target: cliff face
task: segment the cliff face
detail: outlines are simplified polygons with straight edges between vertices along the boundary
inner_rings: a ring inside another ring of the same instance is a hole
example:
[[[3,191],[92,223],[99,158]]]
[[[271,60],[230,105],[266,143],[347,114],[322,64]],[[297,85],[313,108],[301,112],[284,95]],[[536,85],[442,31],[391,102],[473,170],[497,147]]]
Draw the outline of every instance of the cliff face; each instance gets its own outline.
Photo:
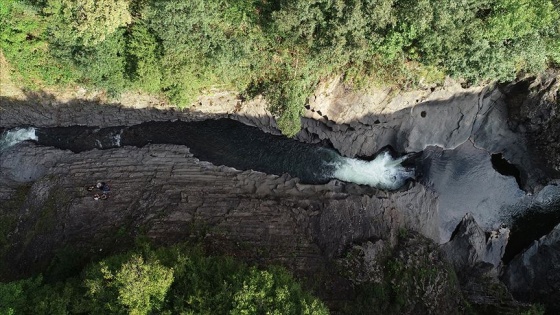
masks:
[[[542,303],[547,305],[547,309],[551,314],[560,312],[560,228],[559,224],[550,233],[534,243],[522,253],[513,259],[509,264],[503,276],[503,280],[514,295],[518,299]]]
[[[372,239],[384,239],[394,244],[399,230],[407,228],[425,235],[436,235],[436,196],[420,185],[413,186],[409,190],[390,194],[334,181],[326,185],[302,185],[295,179],[249,171],[243,172],[225,167],[218,167],[193,158],[186,147],[170,145],[150,145],[139,149],[130,147],[101,151],[95,150],[78,154],[32,144],[21,144],[2,153],[0,161],[0,181],[3,185],[0,196],[0,213],[16,215],[18,219],[8,238],[7,268],[3,269],[5,278],[17,277],[42,268],[58,249],[66,248],[89,253],[110,252],[127,247],[135,236],[144,235],[158,242],[168,244],[191,239],[200,239],[215,251],[262,263],[280,263],[302,275],[310,276],[325,269],[330,258],[340,256],[352,243]],[[108,200],[93,200],[93,194],[85,188],[100,181],[110,184],[111,190]],[[19,206],[9,212],[8,201],[24,185],[30,185]]]
[[[522,189],[529,191],[537,191],[551,179],[560,177],[560,173],[553,170],[558,153],[553,140],[560,132],[555,126],[557,101],[555,96],[558,89],[555,78],[552,74],[550,78],[528,79],[523,89],[516,88],[517,84],[498,86],[494,85],[464,89],[453,83],[444,89],[391,94],[391,91],[380,91],[376,94],[359,94],[349,91],[341,84],[326,88],[310,100],[310,108],[303,122],[304,129],[297,137],[304,142],[328,141],[344,155],[353,156],[371,156],[384,146],[389,145],[401,152],[423,151],[427,146],[436,146],[447,150],[454,149],[469,140],[476,147],[492,154],[502,154],[505,159],[520,169]],[[540,124],[537,118],[521,119],[526,111],[530,117],[538,115],[534,112],[543,112],[547,124]],[[539,104],[539,109],[532,108],[532,104]],[[535,148],[540,148],[540,152],[536,152]]]
[[[15,278],[43,268],[61,247],[93,256],[128,248],[136,236],[145,236],[157,242],[167,244],[188,240],[201,242],[215,253],[223,253],[261,264],[281,263],[313,282],[318,279],[322,297],[336,305],[336,300],[351,299],[357,278],[345,276],[332,263],[354,250],[360,252],[358,262],[342,262],[342,266],[370,266],[360,272],[360,277],[373,277],[384,254],[372,247],[399,248],[400,236],[406,229],[418,232],[418,237],[439,241],[439,219],[437,194],[420,183],[411,184],[403,190],[390,193],[336,181],[323,185],[301,185],[297,179],[248,171],[240,171],[199,161],[191,155],[187,147],[172,145],[149,145],[142,148],[127,147],[102,151],[96,150],[77,154],[25,142],[0,154],[0,216],[7,226],[4,279]],[[463,89],[457,86],[447,89],[393,95],[389,90],[360,96],[347,91],[342,83],[334,83],[319,91],[311,100],[298,139],[307,142],[327,142],[346,156],[370,156],[387,144],[399,151],[420,151],[430,144],[452,149],[467,141],[491,153],[500,153],[520,169],[525,190],[537,190],[557,173],[546,171],[554,168],[554,146],[543,154],[531,154],[540,133],[522,128],[526,122],[518,120],[510,100],[516,95],[512,86]],[[265,110],[262,98],[243,103],[228,93],[202,99],[199,105],[188,111],[152,108],[132,108],[83,100],[62,103],[47,95],[29,95],[25,102],[1,97],[0,127],[89,125],[103,127],[135,124],[152,120],[192,120],[229,117],[277,134],[274,121]],[[444,248],[458,269],[483,264],[484,274],[495,277],[501,268],[498,256],[502,256],[507,236],[502,236],[495,243],[470,222],[472,236],[458,237]],[[95,200],[86,187],[102,180],[112,186],[108,200]],[[439,261],[438,250],[431,246],[418,245],[418,251]],[[447,294],[437,296],[439,305],[456,305]],[[517,104],[528,104],[533,94],[521,93]],[[398,249],[395,254],[406,261],[411,254],[405,249]],[[457,287],[449,281],[433,292]],[[410,305],[410,313],[431,308]],[[545,91],[552,91],[555,85],[546,85]]]
[[[524,135],[529,141],[533,150],[545,157],[544,162],[547,167],[556,171],[560,171],[560,141],[558,141],[560,133],[560,96],[559,91],[560,85],[560,81],[557,73],[551,72],[533,79],[524,80],[512,85],[505,86],[503,90],[510,96],[507,101],[508,105],[511,128],[515,131]]]

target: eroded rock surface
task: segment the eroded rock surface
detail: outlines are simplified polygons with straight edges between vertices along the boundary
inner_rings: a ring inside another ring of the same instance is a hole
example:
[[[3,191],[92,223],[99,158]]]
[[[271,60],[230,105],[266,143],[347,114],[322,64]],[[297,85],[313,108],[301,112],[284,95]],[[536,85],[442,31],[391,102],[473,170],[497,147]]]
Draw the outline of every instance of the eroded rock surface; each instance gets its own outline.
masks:
[[[326,275],[318,280],[324,285],[324,297],[329,300],[343,299],[352,285],[347,279],[339,280],[326,270],[330,260],[341,256],[356,244],[365,244],[366,264],[374,264],[371,244],[394,244],[400,229],[411,229],[438,242],[438,203],[436,194],[419,183],[396,193],[382,192],[336,181],[323,185],[302,185],[296,179],[216,166],[194,159],[186,147],[170,145],[149,145],[143,148],[123,148],[77,154],[29,144],[22,144],[0,154],[0,212],[16,217],[14,228],[8,233],[10,274],[4,277],[16,277],[42,268],[58,249],[67,246],[90,253],[111,252],[128,246],[137,235],[144,235],[163,244],[198,238],[215,251],[262,263],[280,263],[301,274],[309,276]],[[523,189],[536,191],[557,174],[548,170],[559,170],[557,97],[558,83],[551,77],[528,82],[527,86],[506,86],[463,89],[458,86],[395,95],[390,89],[361,94],[347,89],[343,83],[336,82],[312,98],[298,139],[307,142],[328,142],[345,156],[370,156],[389,144],[398,151],[420,151],[429,145],[451,150],[470,140],[476,148],[503,155],[504,159],[520,169]],[[0,129],[24,125],[45,126],[89,125],[102,127],[128,125],[154,120],[195,120],[227,117],[240,120],[272,133],[279,133],[261,98],[243,103],[231,92],[205,98],[188,111],[142,106],[129,107],[84,100],[61,102],[48,95],[36,95],[24,101],[0,97]],[[470,249],[465,253],[451,253],[451,260],[461,267],[484,262],[492,269],[498,267],[505,240],[504,233],[488,240],[477,227],[472,226],[451,242]],[[557,245],[545,243],[523,258],[537,271],[524,281],[514,278],[511,283],[527,283],[526,287],[538,287],[539,296],[555,296],[555,284],[539,287],[541,277],[558,266],[532,262],[535,256],[558,259],[547,249]],[[112,188],[109,199],[96,201],[85,187],[98,181],[106,181]],[[511,264],[511,275],[523,274],[527,264]],[[486,290],[471,281],[470,292]],[[509,284],[520,297],[524,288]],[[480,304],[497,302],[491,299]]]
[[[4,192],[0,197],[13,198],[19,186],[30,185],[25,199],[18,205],[17,222],[9,236],[10,248],[8,259],[10,273],[3,277],[14,277],[41,269],[57,249],[68,247],[91,253],[110,252],[125,247],[137,235],[144,235],[158,242],[167,244],[198,238],[216,251],[262,263],[280,263],[301,274],[311,275],[326,268],[328,259],[342,255],[350,243],[372,239],[386,239],[389,243],[401,229],[410,229],[429,236],[437,236],[437,217],[436,196],[421,185],[413,185],[409,190],[391,193],[334,181],[324,185],[302,185],[295,179],[270,175],[251,171],[240,171],[199,161],[191,156],[187,147],[172,145],[149,145],[142,148],[128,147],[106,150],[95,150],[78,154],[23,142],[0,154],[0,183]],[[112,187],[108,200],[93,200],[93,193],[85,188],[99,181],[104,181]],[[7,198],[0,201],[0,213],[5,212]],[[35,168],[47,156],[51,163]],[[28,176],[20,176],[26,169],[33,170]],[[327,291],[336,298],[338,290]],[[122,235],[121,241],[116,240],[115,235]]]
[[[526,80],[504,87],[503,90],[511,96],[508,99],[508,105],[510,109],[511,127],[517,132],[525,134],[530,140],[530,148],[543,157],[542,162],[549,168],[558,172],[560,171],[560,96],[559,92],[560,82],[557,72],[551,72],[531,80]]]
[[[523,301],[538,302],[545,304],[551,315],[560,312],[560,225],[558,225],[547,235],[536,241],[527,249],[521,254],[515,257],[508,265],[503,276],[503,280],[515,297]]]
[[[470,268],[485,266],[489,275],[497,276],[501,267],[501,259],[505,251],[509,235],[509,229],[503,227],[498,231],[493,231],[487,235],[476,222],[472,215],[466,214],[454,233],[450,241],[442,245],[442,249],[448,260],[452,263],[456,270],[466,272]]]
[[[525,89],[519,93],[518,83],[501,86],[492,85],[463,89],[457,84],[449,83],[444,89],[392,93],[390,89],[379,89],[361,93],[350,90],[342,83],[337,81],[326,84],[310,101],[303,124],[304,129],[297,135],[298,139],[309,142],[328,141],[345,156],[371,156],[388,144],[400,152],[422,151],[429,146],[436,146],[446,149],[454,149],[469,140],[477,147],[491,154],[501,154],[505,160],[519,168],[521,173],[522,189],[535,192],[560,173],[550,173],[540,152],[546,152],[545,158],[554,166],[560,154],[556,151],[559,133],[557,119],[557,93],[559,84],[554,74],[537,78],[527,79]]]

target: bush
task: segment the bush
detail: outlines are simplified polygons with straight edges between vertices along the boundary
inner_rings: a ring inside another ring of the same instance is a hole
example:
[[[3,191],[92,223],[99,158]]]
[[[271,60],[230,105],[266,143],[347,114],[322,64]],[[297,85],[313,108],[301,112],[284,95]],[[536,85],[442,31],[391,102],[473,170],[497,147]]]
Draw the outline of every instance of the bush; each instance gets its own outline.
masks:
[[[72,42],[76,45],[90,46],[98,44],[102,42],[120,27],[131,23],[132,19],[129,9],[129,0],[47,0],[45,12],[51,16],[51,33],[57,41]]]
[[[157,260],[150,260],[145,262],[143,256],[133,254],[125,258],[115,257],[101,262],[88,269],[86,273],[84,283],[87,289],[86,294],[86,303],[80,306],[86,306],[84,310],[90,313],[114,313],[147,314],[155,310],[161,310],[168,291],[173,281],[173,269],[162,266]]]
[[[125,77],[126,61],[125,49],[124,30],[118,30],[110,35],[102,42],[94,46],[83,46],[76,48],[72,53],[73,62],[82,74],[80,82],[87,85],[105,89],[110,95],[115,96],[124,90],[129,84]]]
[[[161,91],[161,87],[162,75],[160,70],[158,61],[161,57],[156,37],[150,31],[146,25],[142,22],[132,25],[127,36],[126,48],[127,60],[127,71],[128,77],[134,87],[149,93],[157,93]]]

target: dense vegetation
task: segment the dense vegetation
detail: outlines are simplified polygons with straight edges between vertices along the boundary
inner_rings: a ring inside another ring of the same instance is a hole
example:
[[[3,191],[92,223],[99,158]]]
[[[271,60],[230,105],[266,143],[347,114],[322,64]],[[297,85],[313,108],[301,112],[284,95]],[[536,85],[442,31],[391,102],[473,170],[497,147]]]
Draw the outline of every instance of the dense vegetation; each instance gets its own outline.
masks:
[[[74,83],[103,88],[114,94],[130,89],[163,94],[180,107],[188,105],[201,93],[214,89],[232,89],[249,96],[261,93],[268,99],[272,112],[279,116],[279,125],[286,134],[293,135],[299,128],[299,117],[307,98],[321,79],[341,74],[349,81],[359,85],[371,82],[397,84],[403,87],[441,82],[446,74],[472,82],[491,80],[510,80],[520,73],[532,73],[560,64],[560,2],[556,0],[282,0],[32,0],[24,1],[0,0],[0,47],[27,85],[62,84]]]
[[[182,245],[154,250],[146,248],[107,258],[85,268],[79,276],[69,278],[63,281],[47,281],[41,276],[8,283],[0,283],[0,314],[66,314],[70,313],[91,314],[329,314],[326,308],[321,302],[304,291],[286,271],[280,268],[271,268],[263,270],[247,266],[228,258],[203,256],[199,250]]]

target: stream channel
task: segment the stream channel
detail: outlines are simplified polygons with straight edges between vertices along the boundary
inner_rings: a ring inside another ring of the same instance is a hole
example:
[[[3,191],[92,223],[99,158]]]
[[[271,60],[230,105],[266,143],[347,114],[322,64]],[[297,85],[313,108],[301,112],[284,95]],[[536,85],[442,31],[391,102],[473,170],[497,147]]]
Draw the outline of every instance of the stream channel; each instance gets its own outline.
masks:
[[[40,145],[50,146],[75,152],[131,146],[141,147],[148,144],[175,144],[188,146],[192,154],[200,160],[244,170],[254,170],[276,175],[289,174],[308,184],[322,184],[334,179],[386,190],[406,190],[410,182],[417,181],[435,191],[439,197],[438,207],[441,243],[448,241],[460,220],[467,212],[471,213],[484,230],[494,230],[506,225],[512,231],[504,259],[508,260],[536,239],[548,233],[560,220],[560,187],[553,185],[546,186],[535,195],[529,194],[519,188],[519,171],[498,154],[491,154],[477,148],[469,141],[451,150],[444,150],[438,147],[428,147],[422,152],[398,154],[388,147],[370,158],[359,159],[344,157],[328,145],[308,144],[263,132],[257,128],[248,126],[233,120],[221,119],[192,122],[146,122],[139,125],[103,128],[80,126],[41,128],[23,127],[5,130],[0,137],[0,153],[22,141],[33,141]]]

